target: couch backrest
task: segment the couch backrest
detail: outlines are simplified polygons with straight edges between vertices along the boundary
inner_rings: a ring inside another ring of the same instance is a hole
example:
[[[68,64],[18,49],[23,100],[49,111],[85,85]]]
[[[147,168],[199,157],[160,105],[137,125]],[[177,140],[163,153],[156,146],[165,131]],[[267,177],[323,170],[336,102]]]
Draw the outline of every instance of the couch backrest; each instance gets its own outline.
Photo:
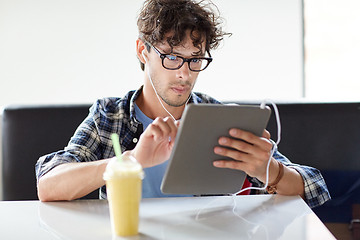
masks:
[[[278,149],[287,156],[294,162],[312,166],[322,170],[360,170],[360,103],[301,103],[285,104],[279,104],[282,127],[282,139]],[[273,137],[276,137],[276,125],[273,117],[269,123],[269,127]]]
[[[3,112],[2,133],[2,166],[3,200],[32,200],[37,199],[35,171],[34,168],[37,159],[41,156],[64,148],[77,127],[87,115],[90,105],[52,105],[50,106],[13,106],[5,107]]]

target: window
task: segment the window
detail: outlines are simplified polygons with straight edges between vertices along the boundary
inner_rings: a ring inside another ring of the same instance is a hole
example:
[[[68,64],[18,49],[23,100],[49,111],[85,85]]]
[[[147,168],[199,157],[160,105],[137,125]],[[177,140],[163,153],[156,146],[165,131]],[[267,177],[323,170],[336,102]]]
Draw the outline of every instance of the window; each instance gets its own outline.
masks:
[[[360,0],[304,0],[304,34],[305,56],[305,97],[312,99],[329,100],[360,100],[360,17],[359,13],[360,7]]]

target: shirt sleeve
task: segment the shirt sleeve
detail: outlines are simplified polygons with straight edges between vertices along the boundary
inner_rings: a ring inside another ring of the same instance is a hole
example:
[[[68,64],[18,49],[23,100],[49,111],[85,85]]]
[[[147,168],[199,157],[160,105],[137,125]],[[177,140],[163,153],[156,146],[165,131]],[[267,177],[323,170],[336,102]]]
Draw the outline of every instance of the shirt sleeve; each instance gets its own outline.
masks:
[[[303,180],[304,184],[305,201],[311,209],[321,205],[327,201],[331,199],[330,194],[327,187],[324,179],[318,169],[311,167],[292,163],[292,162],[279,152],[276,150],[273,156],[276,160],[281,162],[287,167],[295,169],[301,176]],[[249,178],[250,182],[256,186],[263,187],[264,183],[260,182],[257,178]],[[251,193],[268,193],[264,190],[262,191],[256,191]]]
[[[292,163],[284,156],[281,153],[277,152],[273,155],[275,159],[281,162],[286,166],[294,169],[301,175],[303,179],[304,185],[305,200],[309,207],[313,208],[319,206],[323,204],[327,201],[331,199],[330,194],[326,185],[325,181],[323,177],[318,169],[308,166],[301,165]]]
[[[35,166],[35,170],[37,181],[44,175],[57,166],[65,163],[78,162],[86,162],[93,161],[97,160],[101,158],[101,150],[102,146],[99,134],[99,110],[98,112],[99,104],[95,103],[90,109],[89,115],[87,117],[79,126],[76,130],[74,135],[70,140],[67,146],[62,150],[52,153],[46,155],[39,158]]]

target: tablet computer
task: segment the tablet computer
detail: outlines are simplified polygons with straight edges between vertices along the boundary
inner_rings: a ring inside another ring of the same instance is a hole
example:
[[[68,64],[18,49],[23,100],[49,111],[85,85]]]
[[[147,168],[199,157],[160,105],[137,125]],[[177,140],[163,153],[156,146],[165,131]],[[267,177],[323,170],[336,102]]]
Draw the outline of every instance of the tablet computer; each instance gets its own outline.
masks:
[[[258,105],[245,105],[197,104],[189,104],[184,111],[166,171],[161,184],[161,191],[166,194],[182,194],[203,195],[226,194],[235,193],[240,190],[246,177],[246,173],[244,171],[222,168],[217,168],[213,166],[213,161],[225,158],[214,153],[214,148],[218,143],[219,137],[224,136],[230,137],[228,133],[230,128],[237,128],[251,132],[258,136],[262,136],[263,131],[267,125],[271,112],[270,107],[262,108]]]

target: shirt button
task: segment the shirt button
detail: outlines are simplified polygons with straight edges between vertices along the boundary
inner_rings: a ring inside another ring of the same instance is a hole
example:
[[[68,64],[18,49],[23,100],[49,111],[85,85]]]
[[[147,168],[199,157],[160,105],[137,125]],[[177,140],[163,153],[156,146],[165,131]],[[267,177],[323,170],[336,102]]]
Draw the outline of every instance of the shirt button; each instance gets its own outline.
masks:
[[[133,143],[137,143],[138,141],[138,139],[137,138],[133,138]]]

